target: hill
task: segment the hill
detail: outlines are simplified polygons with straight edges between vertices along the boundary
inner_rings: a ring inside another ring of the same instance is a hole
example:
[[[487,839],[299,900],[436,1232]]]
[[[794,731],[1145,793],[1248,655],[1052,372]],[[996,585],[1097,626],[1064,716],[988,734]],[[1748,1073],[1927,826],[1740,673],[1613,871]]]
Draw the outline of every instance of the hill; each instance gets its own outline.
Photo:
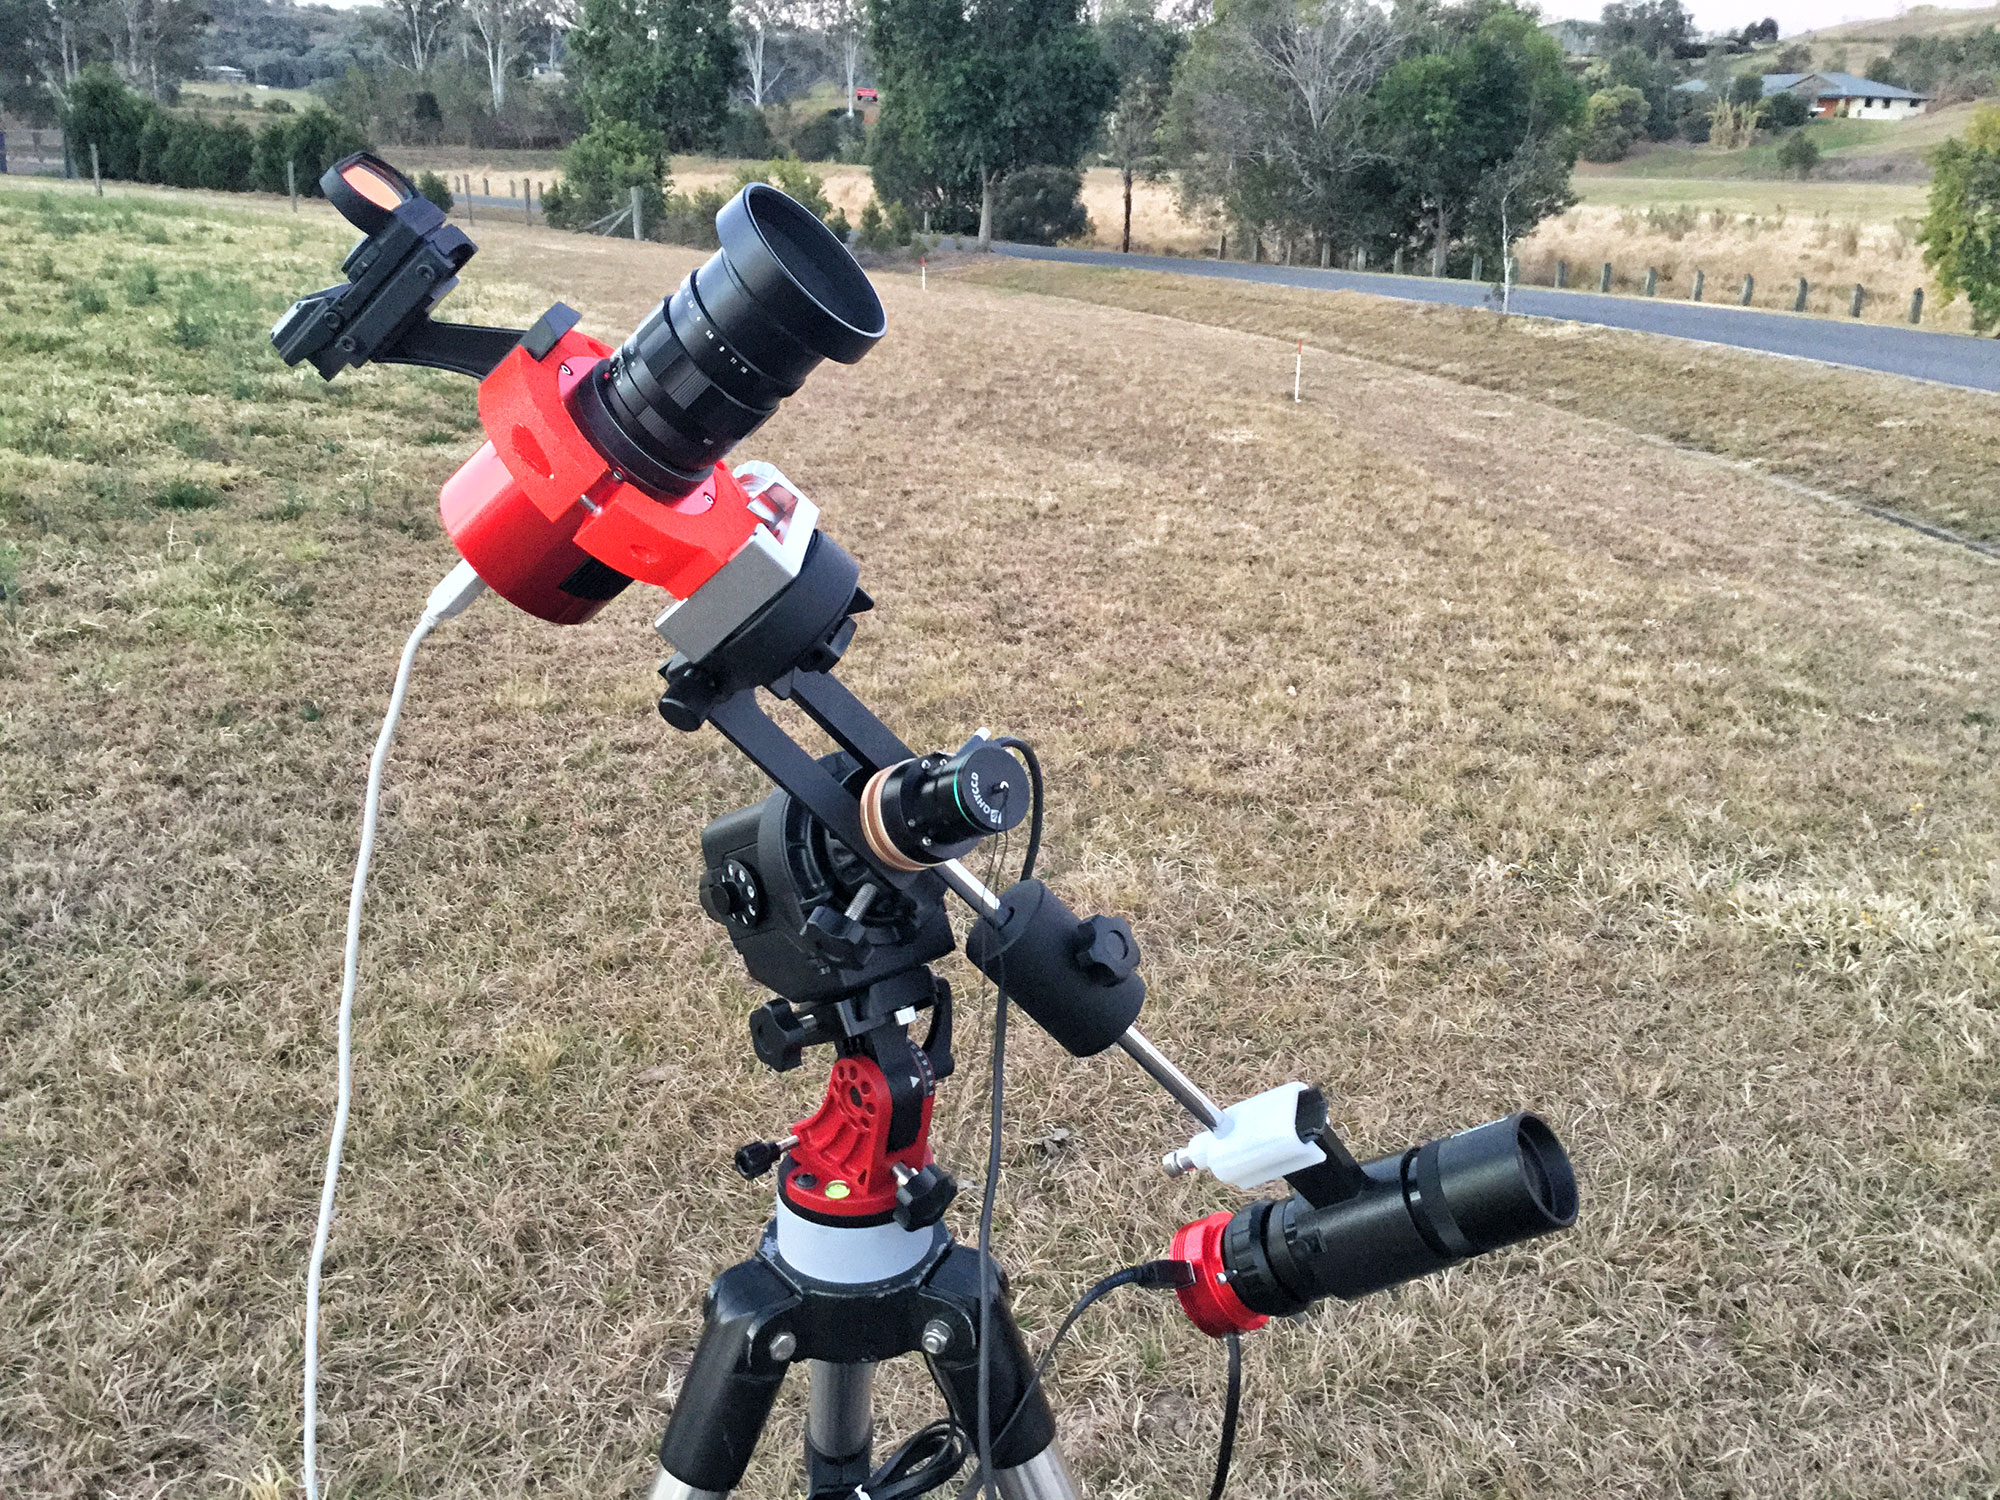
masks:
[[[1810,31],[1790,40],[1802,40],[1811,43],[1843,44],[1876,42],[1891,45],[1901,38],[1958,35],[2000,24],[2000,5],[1975,9],[1957,9],[1935,6],[1917,6],[1898,16],[1846,22]]]

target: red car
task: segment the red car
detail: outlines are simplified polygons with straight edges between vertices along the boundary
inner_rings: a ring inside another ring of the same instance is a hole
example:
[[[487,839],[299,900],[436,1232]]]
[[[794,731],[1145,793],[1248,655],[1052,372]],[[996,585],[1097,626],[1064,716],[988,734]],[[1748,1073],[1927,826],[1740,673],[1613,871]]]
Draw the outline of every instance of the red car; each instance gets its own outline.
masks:
[[[856,87],[855,96],[858,101],[879,102],[879,91],[872,87]]]

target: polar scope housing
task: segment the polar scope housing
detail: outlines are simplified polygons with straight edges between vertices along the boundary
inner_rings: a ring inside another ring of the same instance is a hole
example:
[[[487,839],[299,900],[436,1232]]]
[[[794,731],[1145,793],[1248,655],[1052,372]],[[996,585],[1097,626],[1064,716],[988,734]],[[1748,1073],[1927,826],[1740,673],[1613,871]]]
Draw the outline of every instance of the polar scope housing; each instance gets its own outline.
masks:
[[[886,327],[881,303],[864,273],[837,238],[808,210],[769,184],[752,183],[726,204],[715,219],[721,249],[682,282],[569,397],[571,413],[597,450],[618,467],[626,480],[662,501],[683,498],[699,486],[717,461],[766,420],[824,358],[854,364],[879,341]]]

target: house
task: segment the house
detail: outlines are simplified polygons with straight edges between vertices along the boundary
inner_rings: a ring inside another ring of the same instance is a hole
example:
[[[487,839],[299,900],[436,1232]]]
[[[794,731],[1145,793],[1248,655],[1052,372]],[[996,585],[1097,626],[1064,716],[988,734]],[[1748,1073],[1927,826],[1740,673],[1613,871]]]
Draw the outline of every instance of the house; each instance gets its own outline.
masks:
[[[230,65],[212,65],[205,70],[210,81],[221,84],[240,85],[248,82],[248,73],[244,70]]]
[[[1764,98],[1788,91],[1806,96],[1816,117],[1885,120],[1899,120],[1923,113],[1931,97],[1892,85],[1836,72],[1798,74],[1773,73],[1762,76]],[[1694,79],[1676,86],[1679,92],[1704,94],[1710,91],[1706,80]]]

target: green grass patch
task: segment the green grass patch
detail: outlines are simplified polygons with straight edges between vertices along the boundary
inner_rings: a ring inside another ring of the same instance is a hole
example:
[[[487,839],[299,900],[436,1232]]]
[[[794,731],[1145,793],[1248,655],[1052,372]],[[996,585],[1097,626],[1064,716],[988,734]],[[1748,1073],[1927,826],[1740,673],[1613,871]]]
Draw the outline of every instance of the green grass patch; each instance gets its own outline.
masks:
[[[222,495],[212,487],[188,479],[178,479],[170,482],[152,496],[152,503],[161,510],[190,511],[206,509],[221,503]]]

